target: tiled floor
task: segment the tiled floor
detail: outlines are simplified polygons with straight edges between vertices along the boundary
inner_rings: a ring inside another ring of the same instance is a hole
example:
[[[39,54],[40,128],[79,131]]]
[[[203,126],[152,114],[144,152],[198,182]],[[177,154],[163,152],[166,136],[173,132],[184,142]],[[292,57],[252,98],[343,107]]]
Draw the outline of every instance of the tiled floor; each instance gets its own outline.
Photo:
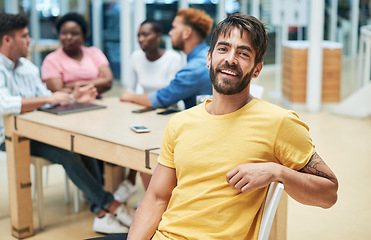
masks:
[[[326,110],[316,113],[310,113],[302,110],[297,113],[310,127],[310,132],[318,152],[337,175],[340,184],[338,202],[333,208],[326,210],[300,204],[289,198],[288,209],[287,240],[309,240],[334,239],[339,240],[362,239],[371,239],[371,193],[370,189],[371,183],[371,176],[370,172],[371,166],[371,118],[357,119],[335,115]],[[73,205],[64,203],[64,191],[63,170],[58,166],[50,166],[49,183],[44,191],[45,197],[45,229],[29,239],[47,240],[72,239],[82,239],[99,235],[90,230],[95,216],[89,212],[87,203],[83,206],[83,210],[76,215],[73,211]],[[0,161],[0,239],[5,240],[14,239],[10,234],[10,221],[9,217],[6,161]],[[356,61],[352,59],[347,59],[343,61],[342,84],[342,98],[351,94],[355,88],[356,72]],[[272,98],[272,91],[275,90],[274,83],[275,70],[266,66],[256,83],[265,87],[264,99],[280,104],[280,100]],[[119,95],[122,90],[116,86],[108,95]],[[134,204],[143,192],[142,188],[136,197],[130,204]],[[34,221],[36,229],[38,224],[35,213]]]

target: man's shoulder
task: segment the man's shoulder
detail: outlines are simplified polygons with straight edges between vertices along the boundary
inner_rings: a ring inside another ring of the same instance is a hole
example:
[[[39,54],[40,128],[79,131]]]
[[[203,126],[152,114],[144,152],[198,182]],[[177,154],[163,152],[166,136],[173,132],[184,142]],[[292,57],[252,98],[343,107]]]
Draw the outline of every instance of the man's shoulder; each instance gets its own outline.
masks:
[[[20,58],[19,60],[21,64],[22,68],[27,68],[27,70],[29,70],[38,71],[38,67],[36,65],[26,58],[22,58],[24,57]]]
[[[195,48],[195,57],[198,58],[204,58],[206,59],[208,51],[209,51],[209,46],[205,43],[203,43],[199,45]]]
[[[207,56],[208,50],[209,49],[207,44],[205,43],[199,45],[194,49],[191,52],[187,57],[187,63],[185,66],[185,68],[193,68],[193,70],[203,70],[208,71],[208,69],[206,67]]]
[[[197,59],[204,59],[206,62],[207,53],[209,49],[209,46],[204,42],[202,42],[194,48],[193,49],[187,56],[187,61],[193,61]]]
[[[293,112],[294,111],[289,110],[277,105],[271,103],[260,99],[255,98],[256,103],[254,106],[254,110],[259,112],[262,113],[266,113],[270,115],[272,117],[276,117],[280,118],[289,114]]]
[[[188,122],[190,118],[200,117],[202,113],[202,108],[204,105],[202,104],[200,104],[193,107],[189,108],[177,113],[173,116],[171,117],[171,121],[174,122],[181,124],[184,122]]]

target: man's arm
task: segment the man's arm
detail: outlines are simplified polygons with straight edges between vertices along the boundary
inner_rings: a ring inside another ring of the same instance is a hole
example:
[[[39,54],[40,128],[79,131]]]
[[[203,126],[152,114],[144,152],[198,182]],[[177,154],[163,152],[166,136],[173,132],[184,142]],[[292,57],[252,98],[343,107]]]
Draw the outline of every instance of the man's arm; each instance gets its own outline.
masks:
[[[136,94],[128,91],[124,93],[123,93],[120,98],[120,101],[128,102],[132,102],[137,104],[149,107],[152,107],[149,97],[149,94]]]
[[[103,66],[99,68],[99,74],[97,78],[93,79],[78,80],[78,81],[64,83],[61,85],[63,85],[61,89],[70,89],[71,92],[76,86],[83,86],[87,85],[91,83],[97,88],[98,93],[102,93],[111,89],[113,81],[113,75],[111,70],[109,66]],[[48,87],[51,91],[52,89],[49,88],[49,85]]]
[[[22,98],[21,107],[21,113],[32,111],[46,104],[51,104],[53,105],[60,104],[62,105],[67,104],[71,101],[70,100],[69,94],[68,94],[64,92],[55,92],[50,96],[44,97],[26,98]]]
[[[228,182],[232,188],[239,190],[244,193],[256,189],[264,187],[271,183],[276,181],[284,184],[286,192],[297,201],[303,204],[322,207],[323,208],[329,208],[335,204],[337,200],[338,181],[335,175],[318,154],[314,153],[307,165],[299,171],[296,171],[282,165],[274,163],[254,163],[241,165],[227,173],[226,177]]]
[[[72,93],[73,89],[73,87],[70,87],[66,86],[65,88],[62,78],[50,78],[45,80],[47,88],[51,91],[53,92],[60,91],[70,93]]]
[[[44,97],[26,98],[22,98],[21,104],[21,113],[32,111],[46,104],[57,105],[57,104],[64,105],[68,104],[74,101],[79,102],[90,102],[95,99],[97,95],[97,91],[93,84],[91,84],[81,87],[75,87],[74,91],[72,96],[65,92],[58,91],[49,96]]]
[[[134,219],[129,231],[128,240],[143,239],[151,239],[157,228],[164,212],[168,205],[172,192],[175,187],[177,183],[175,172],[175,169],[164,166],[165,165],[158,164],[154,173],[151,180],[150,184],[142,201],[136,212]]]
[[[174,79],[167,86],[149,94],[135,94],[131,92],[124,92],[120,98],[121,101],[133,102],[144,106],[153,107],[168,107],[176,103],[181,100],[186,99],[197,94],[197,92],[207,84],[210,86],[210,95],[212,90],[211,84],[208,75],[208,69],[205,67],[206,63],[199,64],[193,65],[187,65],[177,73]],[[201,76],[205,76],[206,74],[207,78]]]
[[[72,93],[75,87],[78,86],[85,86],[89,84],[93,84],[97,89],[98,93],[102,93],[108,90],[112,87],[113,77],[113,75],[111,69],[107,66],[103,66],[99,68],[99,74],[97,78],[95,79],[91,79],[81,80],[70,82],[64,83],[62,79],[63,78],[50,78],[45,80],[46,82],[47,88],[53,92],[60,91],[66,92],[68,93]]]

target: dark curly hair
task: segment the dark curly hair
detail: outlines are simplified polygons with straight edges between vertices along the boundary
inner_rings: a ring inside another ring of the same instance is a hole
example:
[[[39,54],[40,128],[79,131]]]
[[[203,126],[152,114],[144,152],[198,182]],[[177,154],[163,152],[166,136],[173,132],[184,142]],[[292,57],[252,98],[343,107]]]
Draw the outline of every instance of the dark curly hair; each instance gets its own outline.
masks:
[[[61,27],[65,22],[69,21],[71,21],[75,22],[80,26],[83,33],[84,37],[86,37],[88,32],[88,24],[85,19],[82,15],[74,12],[70,13],[68,13],[63,16],[57,21],[56,26],[56,28],[59,35]]]
[[[236,13],[230,15],[225,19],[219,23],[217,25],[213,31],[212,36],[210,42],[210,48],[209,52],[212,53],[218,40],[219,36],[223,35],[225,36],[231,32],[233,28],[238,28],[242,35],[245,30],[250,36],[252,47],[256,53],[255,64],[262,62],[268,47],[268,39],[264,24],[253,16]]]
[[[163,29],[160,23],[160,22],[157,21],[152,19],[148,19],[144,21],[141,24],[141,26],[145,24],[150,24],[153,30],[156,34],[162,35],[163,33]]]
[[[29,20],[25,15],[19,14],[13,15],[15,14],[0,13],[0,46],[2,45],[2,41],[4,36],[7,35],[13,35],[14,31],[19,29],[26,28],[29,24]]]

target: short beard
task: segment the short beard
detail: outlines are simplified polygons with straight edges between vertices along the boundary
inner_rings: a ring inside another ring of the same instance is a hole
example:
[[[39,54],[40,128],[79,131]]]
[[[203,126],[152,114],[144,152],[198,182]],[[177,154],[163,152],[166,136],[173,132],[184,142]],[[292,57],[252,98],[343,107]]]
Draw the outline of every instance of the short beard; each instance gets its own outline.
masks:
[[[214,69],[212,65],[212,59],[211,62],[211,66],[209,75],[213,86],[216,91],[217,92],[224,95],[232,95],[237,94],[241,92],[248,86],[251,81],[253,72],[255,68],[255,67],[248,73],[243,77],[243,76],[241,76],[241,81],[238,81],[235,86],[233,86],[226,88],[221,85],[223,84],[219,84],[216,79],[216,72],[218,72],[221,68],[233,70],[238,72],[239,75],[243,75],[242,74],[242,71],[238,69],[235,65],[230,65],[227,63],[220,66],[217,66],[215,70]],[[228,82],[230,80],[226,79],[220,79],[224,82]]]
[[[172,47],[174,50],[183,51],[184,49],[184,41],[181,40],[177,42],[173,44],[172,42]]]

